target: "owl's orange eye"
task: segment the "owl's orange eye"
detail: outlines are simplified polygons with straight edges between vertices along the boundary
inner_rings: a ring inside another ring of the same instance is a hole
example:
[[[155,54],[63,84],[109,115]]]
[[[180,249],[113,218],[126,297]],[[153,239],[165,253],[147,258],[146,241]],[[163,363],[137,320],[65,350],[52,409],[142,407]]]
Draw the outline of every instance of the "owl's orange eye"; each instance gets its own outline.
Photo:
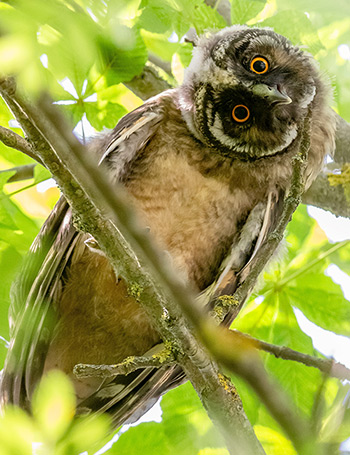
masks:
[[[263,74],[267,72],[269,67],[268,61],[263,57],[256,57],[251,61],[250,65],[250,69],[257,74]]]
[[[237,122],[242,123],[246,122],[249,118],[250,116],[250,112],[247,106],[239,104],[235,106],[232,111],[232,115],[233,119]]]

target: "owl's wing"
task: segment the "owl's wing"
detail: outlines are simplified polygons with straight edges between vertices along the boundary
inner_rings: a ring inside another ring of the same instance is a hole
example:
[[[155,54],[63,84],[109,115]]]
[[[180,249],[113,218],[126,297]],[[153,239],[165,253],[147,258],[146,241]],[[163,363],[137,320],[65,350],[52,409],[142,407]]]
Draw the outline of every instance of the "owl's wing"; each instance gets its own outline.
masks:
[[[34,242],[18,276],[12,287],[12,304],[9,311],[11,339],[9,350],[2,375],[1,388],[1,403],[12,403],[24,407],[28,407],[28,396],[32,391],[34,385],[41,376],[46,355],[49,344],[54,323],[54,314],[52,303],[60,291],[65,270],[78,235],[71,222],[71,212],[64,198],[60,199],[44,224]]]
[[[72,212],[64,198],[62,196],[42,227],[34,242],[12,287],[11,298],[12,302],[9,312],[11,341],[4,369],[1,376],[0,393],[0,404],[12,403],[29,409],[32,392],[43,373],[43,369],[54,328],[57,322],[57,315],[55,309],[55,302],[59,301],[71,263],[78,254],[77,249],[83,247],[82,233],[77,232],[73,225]],[[127,174],[128,166],[154,134],[158,123],[162,118],[162,105],[159,97],[155,97],[124,117],[113,130],[102,139],[97,139],[89,148],[93,150],[102,146],[106,151],[101,160],[109,166],[114,177],[120,180]],[[115,154],[120,156],[120,161],[113,162]]]

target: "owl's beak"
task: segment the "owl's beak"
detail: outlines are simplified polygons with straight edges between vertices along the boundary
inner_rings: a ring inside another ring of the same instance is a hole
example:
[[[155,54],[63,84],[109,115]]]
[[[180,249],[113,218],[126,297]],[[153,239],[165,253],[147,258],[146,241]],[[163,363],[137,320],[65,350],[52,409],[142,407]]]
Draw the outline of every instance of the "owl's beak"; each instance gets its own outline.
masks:
[[[271,86],[264,84],[256,84],[251,88],[252,93],[265,99],[272,104],[288,104],[292,103],[292,99],[277,86]]]

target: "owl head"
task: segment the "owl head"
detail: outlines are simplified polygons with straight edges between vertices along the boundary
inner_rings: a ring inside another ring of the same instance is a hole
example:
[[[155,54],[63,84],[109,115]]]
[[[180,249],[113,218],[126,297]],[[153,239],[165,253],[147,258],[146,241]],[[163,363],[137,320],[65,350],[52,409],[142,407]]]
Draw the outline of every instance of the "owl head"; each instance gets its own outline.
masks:
[[[245,26],[232,26],[212,35],[201,38],[194,49],[193,58],[186,72],[181,92],[181,110],[190,130],[201,141],[219,151],[222,155],[231,157],[244,161],[252,161],[279,154],[285,153],[298,135],[298,125],[318,97],[324,99],[325,88],[321,81],[316,63],[311,56],[292,44],[284,37],[267,28],[249,28]]]

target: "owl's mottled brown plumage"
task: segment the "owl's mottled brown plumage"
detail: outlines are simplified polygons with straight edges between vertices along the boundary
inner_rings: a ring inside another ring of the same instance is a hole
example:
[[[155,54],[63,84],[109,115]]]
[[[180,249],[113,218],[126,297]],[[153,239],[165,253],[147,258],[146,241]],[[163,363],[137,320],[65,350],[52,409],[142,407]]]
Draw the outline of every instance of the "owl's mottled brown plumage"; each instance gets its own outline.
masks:
[[[123,118],[114,130],[91,145],[101,157],[100,165],[111,178],[124,184],[141,219],[162,248],[168,251],[177,270],[193,289],[201,292],[218,277],[220,265],[234,245],[229,265],[236,281],[244,279],[243,269],[275,223],[281,203],[290,183],[292,169],[291,160],[299,148],[304,119],[309,113],[311,122],[311,146],[305,178],[308,186],[320,170],[325,155],[333,150],[334,118],[328,104],[328,89],[321,79],[313,58],[270,29],[251,29],[241,26],[234,26],[199,40],[182,86],[159,95]],[[123,279],[115,276],[107,258],[86,244],[87,236],[74,230],[68,205],[62,198],[43,228],[33,247],[29,262],[34,263],[34,277],[30,275],[28,264],[17,283],[13,306],[13,339],[2,383],[2,401],[28,406],[34,386],[45,371],[54,368],[62,369],[73,379],[81,408],[111,412],[117,425],[135,413],[140,413],[181,375],[178,368],[140,371],[126,377],[119,376],[107,384],[98,379],[76,380],[71,371],[76,363],[116,363],[131,355],[142,355],[160,341]],[[54,330],[50,332],[47,313],[52,307],[56,317]]]

